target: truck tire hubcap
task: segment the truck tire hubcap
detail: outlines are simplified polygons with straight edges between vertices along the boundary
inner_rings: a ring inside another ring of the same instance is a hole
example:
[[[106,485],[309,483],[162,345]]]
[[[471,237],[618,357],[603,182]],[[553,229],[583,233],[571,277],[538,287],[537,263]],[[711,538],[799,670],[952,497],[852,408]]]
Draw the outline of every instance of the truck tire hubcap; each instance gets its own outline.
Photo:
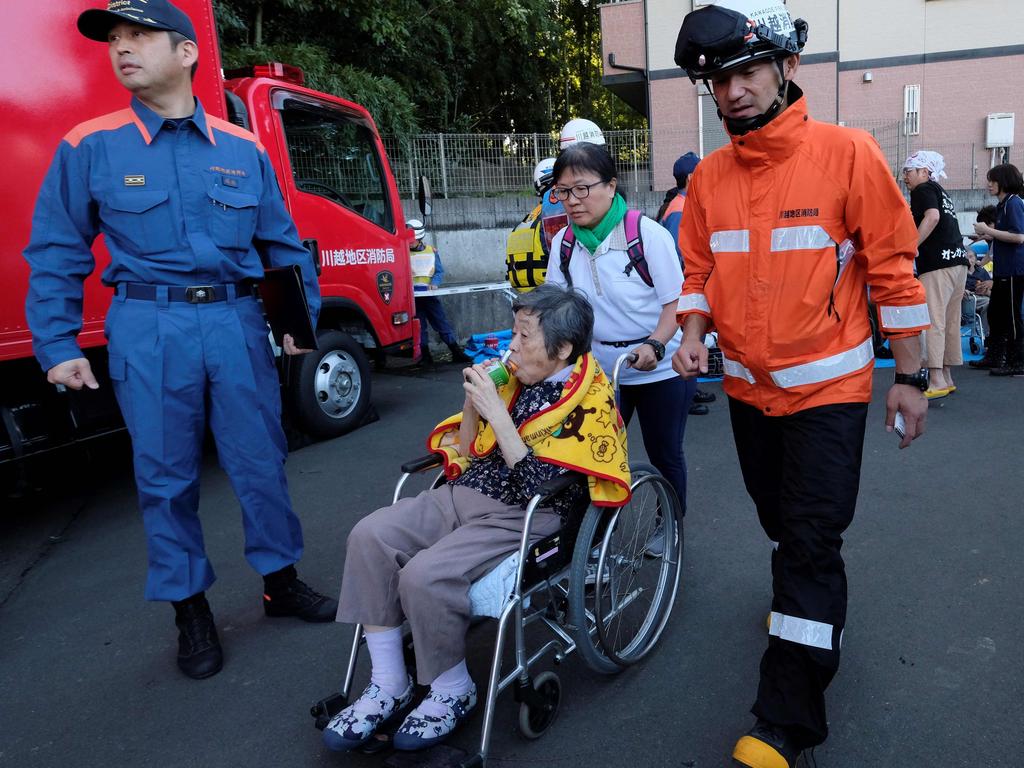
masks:
[[[333,350],[324,355],[319,364],[314,384],[316,400],[324,414],[333,419],[340,419],[352,412],[358,402],[361,389],[361,378],[358,366],[354,358],[343,351]]]

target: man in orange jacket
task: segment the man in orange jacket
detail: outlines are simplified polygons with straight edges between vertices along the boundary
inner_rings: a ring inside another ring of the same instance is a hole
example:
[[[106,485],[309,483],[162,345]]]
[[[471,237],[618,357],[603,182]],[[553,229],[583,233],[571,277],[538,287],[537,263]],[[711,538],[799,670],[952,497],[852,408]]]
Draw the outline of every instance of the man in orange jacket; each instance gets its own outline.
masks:
[[[828,735],[824,691],[837,670],[846,612],[846,578],[840,548],[855,507],[873,368],[873,350],[866,295],[868,285],[894,354],[897,374],[886,400],[886,428],[902,432],[901,449],[925,431],[927,371],[921,372],[920,332],[930,324],[923,289],[912,273],[917,237],[911,214],[876,143],[867,133],[812,121],[800,89],[792,82],[807,35],[806,22],[792,19],[781,0],[719,0],[684,17],[674,58],[694,82],[703,79],[714,96],[732,143],[706,157],[691,177],[681,236],[686,265],[678,318],[685,334],[673,367],[687,378],[707,370],[707,351],[700,339],[714,325],[724,357],[724,383],[743,477],[766,533],[775,545],[771,561],[774,591],[768,646],[761,663],[754,727],[735,744],[734,761],[755,768],[793,766],[801,751],[823,742]]]

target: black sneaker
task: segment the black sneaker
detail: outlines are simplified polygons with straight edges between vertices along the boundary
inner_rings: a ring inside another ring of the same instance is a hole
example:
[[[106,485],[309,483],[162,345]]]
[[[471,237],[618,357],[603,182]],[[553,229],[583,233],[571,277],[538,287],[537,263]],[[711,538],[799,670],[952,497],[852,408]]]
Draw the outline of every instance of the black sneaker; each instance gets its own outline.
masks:
[[[698,388],[693,397],[693,403],[703,404],[715,402],[717,396],[712,392],[705,391]]]
[[[308,622],[317,623],[335,621],[338,606],[337,601],[318,592],[296,577],[287,584],[271,588],[267,587],[263,597],[263,605],[266,615],[270,617],[278,617],[293,616]]]
[[[693,403],[689,408],[688,413],[689,415],[696,416],[707,415],[709,412],[709,407],[706,405],[698,403]]]
[[[792,739],[783,728],[774,725],[759,718],[756,724],[747,734],[740,738],[735,746],[732,757],[735,764],[752,768],[794,768],[801,752],[795,745]]]
[[[181,671],[187,676],[194,679],[202,679],[210,677],[219,672],[223,665],[223,654],[211,610],[202,592],[186,600],[173,603],[176,614],[175,623],[179,630],[179,648],[177,658],[177,663]]]

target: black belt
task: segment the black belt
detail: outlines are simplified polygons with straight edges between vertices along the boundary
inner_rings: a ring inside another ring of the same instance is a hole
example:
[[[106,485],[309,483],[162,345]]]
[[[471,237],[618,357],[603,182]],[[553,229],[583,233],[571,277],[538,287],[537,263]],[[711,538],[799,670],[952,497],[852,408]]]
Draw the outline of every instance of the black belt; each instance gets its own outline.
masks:
[[[620,341],[604,341],[598,340],[598,343],[607,346],[619,348],[623,348],[636,345],[647,340],[649,337],[644,337],[639,339]]]
[[[235,298],[251,297],[254,293],[256,283],[252,281],[244,281],[233,284],[226,284],[183,286],[169,286],[134,283],[119,283],[116,290],[118,295],[130,299],[137,299],[154,301],[158,299],[160,293],[165,290],[169,301],[197,304],[224,301],[229,299],[229,290],[233,287]]]

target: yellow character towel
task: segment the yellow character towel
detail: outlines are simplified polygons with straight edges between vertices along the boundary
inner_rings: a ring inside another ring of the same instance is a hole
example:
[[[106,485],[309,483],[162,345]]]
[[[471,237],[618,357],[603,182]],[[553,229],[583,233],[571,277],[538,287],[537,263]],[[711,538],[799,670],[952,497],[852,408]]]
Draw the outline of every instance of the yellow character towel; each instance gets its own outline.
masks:
[[[598,506],[620,506],[630,499],[630,473],[628,463],[626,432],[615,403],[613,388],[592,353],[580,357],[564,386],[559,400],[526,420],[518,429],[521,438],[538,459],[587,475],[591,502]],[[462,416],[461,412],[441,422],[431,433],[427,441],[428,449],[443,456],[446,474],[449,479],[456,479],[470,463],[470,458],[458,454],[458,438]],[[486,456],[497,447],[496,437],[490,425],[481,419],[476,439],[469,452],[475,457]],[[521,389],[520,382],[514,378],[498,390],[510,411]]]

